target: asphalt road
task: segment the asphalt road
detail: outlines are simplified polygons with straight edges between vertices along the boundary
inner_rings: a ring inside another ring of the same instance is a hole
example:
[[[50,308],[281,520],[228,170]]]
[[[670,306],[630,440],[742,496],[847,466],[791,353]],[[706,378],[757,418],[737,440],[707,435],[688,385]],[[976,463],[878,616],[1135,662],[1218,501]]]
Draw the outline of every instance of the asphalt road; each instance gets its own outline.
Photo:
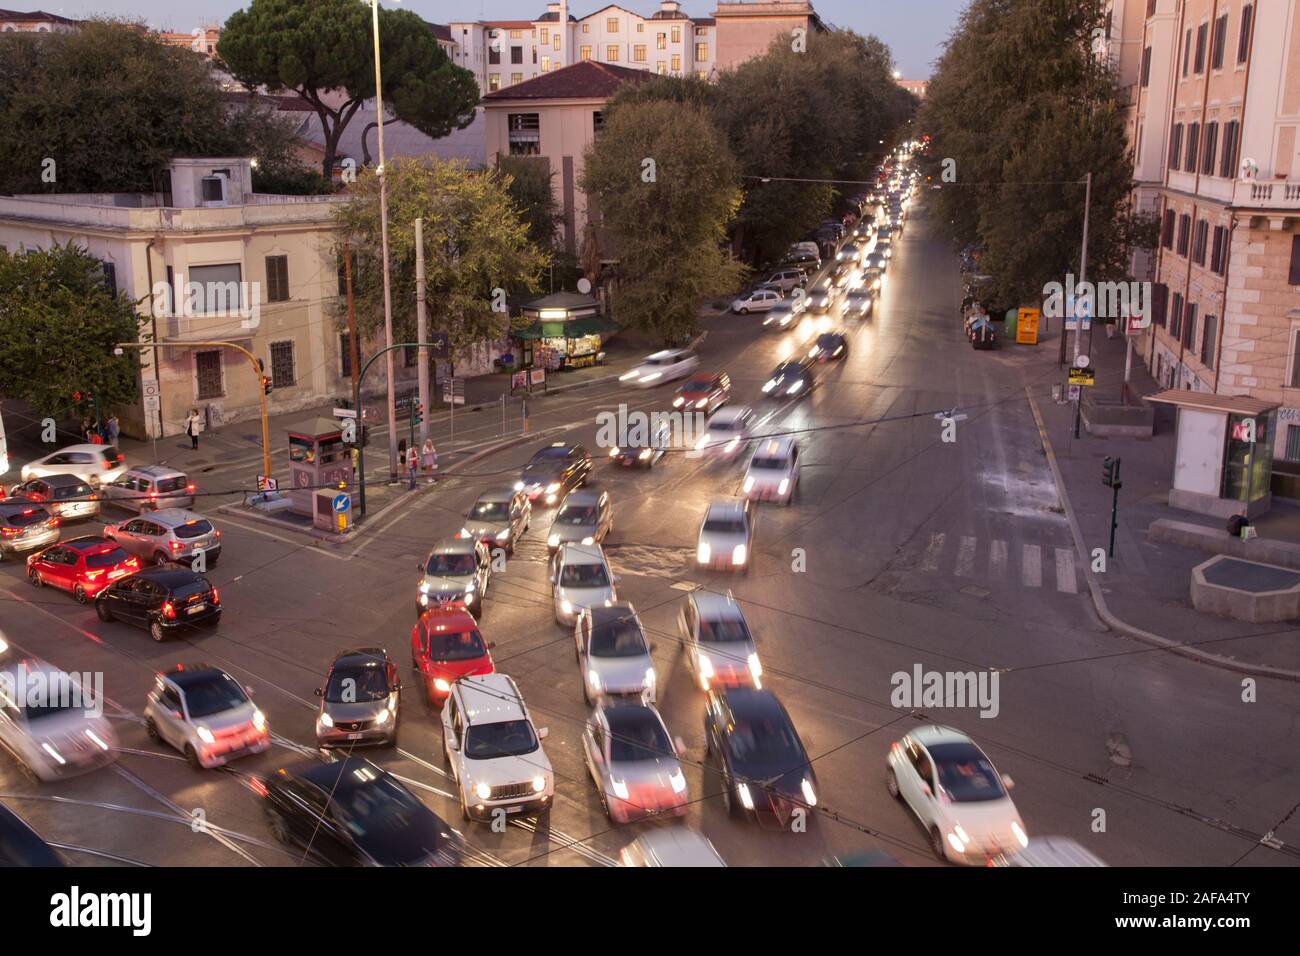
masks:
[[[1300,840],[1295,734],[1300,705],[1293,685],[1260,682],[1256,702],[1244,703],[1241,678],[1114,637],[1097,624],[1024,396],[1025,385],[1046,396],[1054,377],[1048,349],[973,352],[959,330],[956,258],[928,235],[923,210],[916,212],[897,248],[878,315],[852,328],[848,358],[822,370],[813,394],[793,402],[762,399],[760,384],[794,341],[789,334],[763,332],[758,316],[711,319],[702,367],[726,368],[734,382],[733,401],[754,404],[766,432],[798,431],[804,462],[799,494],[792,507],[760,506],[752,569],[740,576],[696,572],[692,559],[700,520],[709,501],[738,492],[743,468],[671,454],[649,471],[617,470],[595,446],[598,411],[665,408],[672,387],[629,392],[610,382],[538,402],[530,424],[534,432],[564,426],[597,455],[593,486],[611,491],[617,526],[606,547],[623,597],[634,602],[655,643],[661,710],[671,732],[684,738],[691,824],[704,831],[731,865],[815,865],[832,856],[882,849],[908,864],[935,865],[920,826],[883,789],[887,746],[923,718],[891,703],[891,674],[914,670],[997,670],[1000,690],[995,718],[968,709],[916,708],[920,714],[969,731],[1016,786],[1012,794],[1031,834],[1073,836],[1112,865],[1296,865]],[[115,765],[56,785],[31,784],[0,754],[0,797],[81,864],[279,865],[296,860],[270,838],[247,776],[312,757],[313,691],[337,650],[381,643],[406,669],[418,561],[434,538],[456,532],[470,503],[485,487],[510,484],[536,443],[488,457],[385,517],[350,550],[319,549],[269,526],[222,516],[223,560],[211,574],[227,611],[218,630],[160,646],[123,624],[104,624],[67,594],[27,586],[19,562],[0,564],[0,627],[12,643],[73,671],[102,671],[124,751]],[[482,623],[499,669],[515,677],[538,724],[551,729],[544,746],[555,770],[557,798],[548,826],[519,821],[502,833],[462,823],[442,761],[439,718],[413,692],[405,698],[400,748],[370,752],[477,848],[472,861],[489,865],[608,865],[645,824],[615,826],[605,818],[581,757],[580,735],[587,714],[569,632],[554,623],[544,561],[549,510],[541,508],[505,572],[493,578]],[[703,766],[702,697],[686,674],[675,627],[685,588],[733,589],[755,633],[769,686],[789,710],[820,775],[821,811],[804,833],[769,830],[727,818],[715,775]],[[254,688],[276,738],[271,752],[201,773],[147,738],[139,716],[155,670],[197,659],[220,665]],[[493,437],[500,420],[458,421],[457,437]],[[959,408],[955,442],[944,442],[936,411]],[[232,471],[218,468],[203,478],[214,488]]]

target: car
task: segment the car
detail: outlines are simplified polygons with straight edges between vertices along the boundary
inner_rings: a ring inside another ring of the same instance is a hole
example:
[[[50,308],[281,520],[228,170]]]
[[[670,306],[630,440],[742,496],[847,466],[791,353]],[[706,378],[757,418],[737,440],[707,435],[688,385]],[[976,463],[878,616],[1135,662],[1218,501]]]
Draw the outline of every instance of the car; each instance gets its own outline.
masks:
[[[990,860],[988,865],[996,867],[1108,867],[1106,863],[1077,841],[1069,838],[1049,836],[1032,838],[1027,846],[1021,849],[1000,854]]]
[[[837,252],[835,259],[836,266],[847,264],[850,266],[856,266],[860,258],[860,251],[855,242],[851,244],[847,244]]]
[[[462,677],[495,673],[495,667],[491,652],[492,642],[485,641],[474,618],[467,612],[458,608],[438,607],[425,612],[411,629],[412,667],[424,685],[428,702],[437,708],[443,705],[454,681]]]
[[[104,701],[69,674],[38,658],[13,658],[0,669],[0,745],[11,754],[27,776],[43,781],[52,781],[91,771],[116,759],[118,741],[110,723],[103,713]]]
[[[655,702],[657,691],[657,682],[651,654],[651,647],[634,607],[630,603],[620,602],[608,607],[600,606],[581,609],[574,629],[575,653],[583,683],[584,698],[589,705],[604,698],[629,696]]]
[[[885,282],[884,267],[872,265],[863,270],[860,287],[873,294],[879,294]]]
[[[515,491],[524,492],[530,502],[542,498],[545,504],[553,504],[570,491],[587,481],[593,466],[592,456],[582,445],[560,441],[547,446],[536,452],[524,468],[514,486]]]
[[[772,292],[776,292],[779,297],[783,299],[786,293],[785,289],[779,284],[767,282],[756,284],[750,291],[751,294],[764,291]]]
[[[725,862],[711,842],[696,830],[684,824],[648,830],[620,851],[619,865],[626,867],[726,867]]]
[[[554,614],[558,623],[567,626],[574,626],[581,609],[596,606],[612,606],[617,600],[616,577],[610,569],[601,546],[594,543],[590,545],[567,543],[558,548],[552,560],[550,578],[553,591]]]
[[[101,590],[118,580],[140,571],[140,561],[107,538],[96,536],[84,536],[54,544],[27,558],[27,575],[30,583],[37,588],[47,585],[70,592],[82,604],[88,604]]]
[[[740,296],[733,300],[731,307],[732,311],[738,314],[745,315],[755,312],[767,312],[781,302],[783,297],[780,292],[770,289],[759,288]]]
[[[809,348],[808,355],[820,362],[843,360],[847,355],[847,333],[842,330],[821,333]]]
[[[209,519],[189,510],[168,508],[151,512],[147,515],[105,525],[103,536],[115,542],[126,551],[159,566],[181,564],[200,571],[217,566],[221,553],[221,531],[215,528]]]
[[[553,554],[558,548],[567,543],[601,544],[613,529],[613,518],[612,503],[608,492],[581,489],[568,494],[555,513],[547,538],[548,552]]]
[[[65,521],[93,517],[100,513],[101,504],[99,496],[83,478],[68,474],[58,474],[45,477],[32,478],[11,488],[11,497],[39,503],[51,514]]]
[[[63,867],[67,865],[55,849],[19,816],[6,806],[0,803],[0,867]]]
[[[43,507],[24,499],[6,498],[0,501],[0,561],[31,550],[41,548],[60,540],[60,521]]]
[[[401,712],[401,685],[395,665],[383,648],[368,647],[342,651],[332,661],[322,685],[314,692],[320,699],[320,707],[315,723],[316,746],[321,748],[340,746],[349,747],[371,745],[393,746],[397,745]]]
[[[783,294],[787,294],[794,289],[805,285],[807,281],[807,274],[800,268],[783,268],[771,273],[762,285],[774,287],[780,290]]]
[[[111,481],[105,482],[103,486],[106,499],[117,506],[142,513],[167,508],[186,509],[194,504],[196,487],[181,470],[159,465],[144,465],[130,468]]]
[[[807,300],[807,311],[814,313],[827,313],[834,307],[840,296],[840,289],[832,279],[821,279],[809,290]]]
[[[844,316],[850,318],[863,318],[871,316],[874,310],[876,298],[870,287],[864,284],[864,286],[849,291],[846,296],[843,311]]]
[[[66,447],[23,466],[20,471],[21,481],[63,474],[70,474],[83,479],[96,488],[113,481],[126,471],[124,457],[115,446],[95,444],[78,444]]]
[[[719,500],[709,504],[698,533],[696,556],[697,566],[706,568],[747,572],[750,565],[753,528],[748,500]]]
[[[888,235],[877,239],[877,243],[873,252],[883,255],[886,260],[892,258],[893,252],[892,238]]]
[[[464,820],[502,820],[514,815],[548,816],[554,796],[554,772],[541,743],[549,733],[546,727],[536,728],[515,682],[507,675],[496,673],[461,678],[453,682],[442,714],[443,756],[455,785]]]
[[[941,860],[982,865],[1005,851],[1020,851],[1030,843],[1019,813],[1008,793],[1013,785],[1011,778],[997,773],[992,763],[967,734],[941,725],[926,724],[891,744],[887,757],[886,784],[888,792],[911,810],[928,834],[932,851]]]
[[[762,387],[763,394],[775,397],[791,396],[805,394],[812,389],[814,382],[812,368],[815,363],[806,357],[784,361],[776,367]]]
[[[107,623],[116,620],[146,628],[154,640],[160,642],[169,637],[200,627],[216,627],[220,621],[222,609],[218,590],[201,574],[188,569],[151,567],[112,583],[95,596],[95,609],[100,620]]]
[[[748,405],[736,407],[730,406],[722,408],[708,420],[706,432],[696,441],[695,451],[708,456],[729,460],[740,454],[748,445],[756,419],[753,409]]]
[[[874,270],[879,272],[881,277],[883,287],[884,275],[888,266],[888,257],[884,251],[873,250],[867,257],[864,263],[864,277],[869,274]]]
[[[619,376],[619,381],[639,387],[653,387],[667,382],[686,377],[694,372],[699,364],[698,356],[690,349],[666,349],[649,355],[636,366]]]
[[[791,437],[778,437],[761,441],[755,448],[748,465],[742,487],[742,491],[748,500],[775,500],[789,506],[797,490],[801,468],[797,442]]]
[[[658,710],[650,702],[623,701],[599,703],[587,721],[583,735],[583,745],[587,768],[595,785],[603,809],[612,822],[619,823],[660,816],[685,816],[689,805],[688,786],[677,755],[685,746],[680,737],[675,740],[671,737]]]
[[[487,544],[482,540],[471,537],[451,537],[439,540],[434,544],[426,558],[417,565],[418,573],[416,608],[417,616],[434,607],[449,605],[463,607],[476,617],[481,616],[483,601],[488,588],[492,570],[491,555]]]
[[[706,692],[718,686],[748,686],[761,688],[763,671],[756,644],[740,607],[731,592],[721,593],[700,589],[688,594],[678,615],[678,626],[687,667],[699,687]]]
[[[818,243],[811,241],[801,241],[792,244],[789,249],[789,254],[799,253],[799,252],[816,254],[818,251]]]
[[[781,303],[768,312],[763,321],[763,327],[770,329],[783,329],[792,324],[804,310],[808,299],[800,297]]]
[[[797,268],[807,276],[821,269],[822,264],[821,251],[816,242],[796,244],[802,248],[792,248],[783,259],[781,266],[786,267]]]
[[[843,237],[845,230],[843,222],[838,220],[825,220],[819,228],[819,231],[823,229],[828,230],[835,234],[837,240]]]
[[[839,289],[843,290],[850,286],[857,274],[857,266],[853,263],[846,261],[837,263],[831,270],[829,278]]]
[[[146,731],[155,742],[164,743],[181,752],[195,769],[208,769],[226,765],[233,759],[264,752],[270,748],[269,725],[263,712],[253,704],[249,690],[220,668],[200,662],[200,664],[179,664],[157,674],[144,708]]]
[[[481,493],[471,507],[458,536],[484,542],[491,548],[502,548],[508,554],[512,553],[517,542],[529,528],[531,523],[531,504],[526,492],[502,489]]]
[[[688,410],[704,411],[706,415],[710,415],[727,402],[730,396],[731,380],[725,371],[696,373],[679,387],[673,401],[673,407]]]
[[[809,822],[819,799],[816,775],[792,720],[781,702],[770,690],[740,687],[709,691],[703,723],[707,758],[711,758],[721,779],[724,801],[730,815],[746,817],[762,823],[771,820],[784,829],[801,816]]]
[[[278,770],[265,779],[258,778],[252,789],[261,796],[263,812],[272,835],[284,845],[302,848],[317,862],[335,866],[420,866],[453,867],[462,863],[464,846],[451,828],[386,770],[363,758],[350,756],[329,762],[310,761]]]
[[[633,427],[625,437],[630,441],[611,447],[609,454],[614,463],[624,466],[638,466],[650,468],[664,456],[671,445],[671,427],[667,420],[656,420],[652,418],[647,430],[643,428]]]

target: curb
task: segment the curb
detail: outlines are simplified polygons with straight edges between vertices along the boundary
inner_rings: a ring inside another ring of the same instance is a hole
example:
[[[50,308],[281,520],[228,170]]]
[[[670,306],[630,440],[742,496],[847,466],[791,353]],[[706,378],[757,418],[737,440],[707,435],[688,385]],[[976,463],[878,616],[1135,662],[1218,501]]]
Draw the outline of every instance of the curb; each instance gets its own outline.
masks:
[[[1065,512],[1075,542],[1076,550],[1096,612],[1102,621],[1110,630],[1139,641],[1205,664],[1248,675],[1300,682],[1300,671],[1253,664],[1194,648],[1127,623],[1110,611],[1092,569],[1084,538],[1066,491],[1065,483],[1038,407],[1027,386],[1025,393],[1039,433],[1039,437],[1056,485],[1058,498]]]

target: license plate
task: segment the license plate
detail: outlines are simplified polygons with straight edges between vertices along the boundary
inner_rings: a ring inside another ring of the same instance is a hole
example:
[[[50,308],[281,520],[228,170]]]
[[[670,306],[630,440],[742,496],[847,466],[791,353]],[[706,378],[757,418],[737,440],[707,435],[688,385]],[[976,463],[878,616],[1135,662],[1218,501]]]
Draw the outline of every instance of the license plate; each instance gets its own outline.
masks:
[[[521,812],[523,808],[522,805],[514,805],[505,807],[507,814],[513,813],[517,813]]]
[[[362,738],[363,734],[359,732],[355,733],[350,733],[347,735],[347,739],[352,740],[356,740]]]
[[[187,609],[187,614],[192,615],[199,613],[205,609],[205,605],[198,605]]]

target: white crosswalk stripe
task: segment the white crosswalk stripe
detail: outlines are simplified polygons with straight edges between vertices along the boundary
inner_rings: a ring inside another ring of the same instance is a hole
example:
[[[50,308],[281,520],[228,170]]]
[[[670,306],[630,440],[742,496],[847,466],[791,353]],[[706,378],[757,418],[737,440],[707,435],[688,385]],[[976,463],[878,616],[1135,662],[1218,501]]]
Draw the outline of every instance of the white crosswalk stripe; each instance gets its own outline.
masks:
[[[956,563],[955,575],[969,578],[973,572],[976,547],[976,539],[971,536],[962,536],[959,547]]]
[[[1024,544],[1022,550],[1021,576],[1023,584],[1028,587],[1042,587],[1041,549],[1038,545]]]
[[[989,546],[988,568],[991,577],[1000,578],[1005,577],[1007,566],[1008,551],[1006,540],[992,540]]]
[[[1055,548],[1057,590],[1072,594],[1078,593],[1073,551],[1065,548]]]
[[[945,532],[932,532],[926,549],[921,562],[921,571],[938,571],[938,558],[943,549],[946,538]]]
[[[930,531],[927,543],[915,566],[921,572],[948,573],[956,577],[990,581],[1014,581],[1017,575],[1013,564],[1015,559],[1012,545],[1006,539],[989,539],[984,562],[976,562],[984,545],[979,536]],[[1074,549],[1050,544],[1021,543],[1019,551],[1019,584],[1027,588],[1044,588],[1044,558],[1055,573],[1055,591],[1067,594],[1080,594]],[[944,555],[950,541],[956,544],[955,555],[946,562]]]

